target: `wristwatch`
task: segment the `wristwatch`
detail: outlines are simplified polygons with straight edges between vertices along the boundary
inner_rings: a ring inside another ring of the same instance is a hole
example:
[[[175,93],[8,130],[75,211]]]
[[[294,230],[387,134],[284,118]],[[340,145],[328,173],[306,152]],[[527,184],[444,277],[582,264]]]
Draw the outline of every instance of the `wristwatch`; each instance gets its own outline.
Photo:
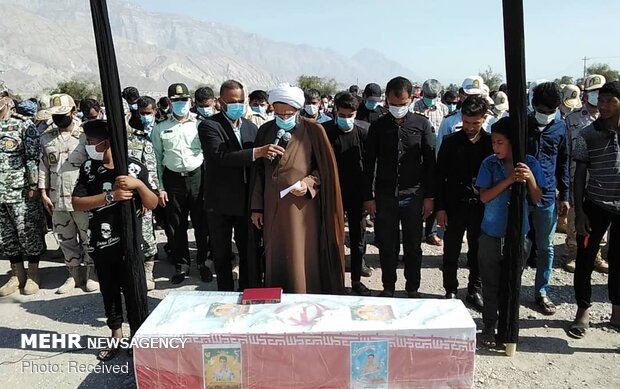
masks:
[[[111,191],[106,191],[105,194],[106,205],[108,205],[114,202],[113,192]]]

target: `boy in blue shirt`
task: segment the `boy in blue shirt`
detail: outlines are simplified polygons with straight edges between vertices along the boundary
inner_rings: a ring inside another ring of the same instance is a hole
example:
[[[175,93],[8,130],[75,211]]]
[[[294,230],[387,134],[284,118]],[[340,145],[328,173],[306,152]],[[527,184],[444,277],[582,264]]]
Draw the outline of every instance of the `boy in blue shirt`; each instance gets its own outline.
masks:
[[[510,116],[501,119],[492,126],[491,133],[494,154],[483,160],[477,177],[476,184],[480,191],[480,199],[485,205],[485,209],[481,228],[482,232],[479,241],[479,251],[478,255],[479,265],[482,282],[484,306],[482,311],[484,327],[482,334],[482,342],[488,345],[495,344],[495,329],[498,318],[498,302],[500,289],[501,269],[501,264],[503,260],[503,248],[506,231],[512,184],[516,182],[526,183],[528,191],[528,197],[532,204],[538,204],[542,196],[541,188],[545,181],[541,167],[537,160],[530,155],[526,155],[525,163],[519,163],[515,166],[513,162],[511,141],[517,134]],[[527,207],[524,207],[524,235],[529,227],[527,221]]]

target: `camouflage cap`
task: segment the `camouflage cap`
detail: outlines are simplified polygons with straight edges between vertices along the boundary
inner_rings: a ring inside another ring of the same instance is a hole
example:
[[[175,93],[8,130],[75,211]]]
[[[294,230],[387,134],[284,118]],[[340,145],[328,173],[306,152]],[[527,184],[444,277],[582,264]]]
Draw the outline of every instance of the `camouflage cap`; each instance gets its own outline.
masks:
[[[51,115],[65,115],[69,113],[76,108],[75,102],[72,97],[66,94],[56,94],[51,96],[50,101],[50,106],[48,110]]]

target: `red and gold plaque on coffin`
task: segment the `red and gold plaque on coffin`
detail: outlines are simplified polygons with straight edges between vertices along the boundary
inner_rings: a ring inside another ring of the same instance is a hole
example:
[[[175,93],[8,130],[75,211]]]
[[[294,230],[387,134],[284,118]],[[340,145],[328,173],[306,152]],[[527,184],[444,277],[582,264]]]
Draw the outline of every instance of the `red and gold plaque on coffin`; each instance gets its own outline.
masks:
[[[161,346],[133,348],[136,379],[139,388],[205,388],[209,389],[258,388],[314,389],[319,388],[469,388],[473,386],[475,347],[475,324],[461,301],[432,299],[396,299],[369,297],[283,294],[279,304],[242,305],[240,293],[214,292],[170,292],[157,307],[135,335],[138,344]]]

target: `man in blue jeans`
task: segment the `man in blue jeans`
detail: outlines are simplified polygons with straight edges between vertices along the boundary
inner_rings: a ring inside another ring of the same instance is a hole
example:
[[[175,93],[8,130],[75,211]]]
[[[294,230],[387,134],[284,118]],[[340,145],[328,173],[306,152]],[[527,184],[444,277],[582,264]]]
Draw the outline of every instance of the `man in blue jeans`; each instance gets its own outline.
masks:
[[[534,111],[529,115],[528,120],[527,154],[533,155],[539,162],[542,168],[546,183],[542,188],[542,201],[535,206],[530,206],[530,213],[535,244],[537,248],[536,256],[535,300],[542,313],[546,315],[553,315],[557,309],[548,295],[554,255],[553,239],[556,227],[558,214],[563,215],[567,213],[569,208],[569,157],[568,132],[566,124],[556,114],[561,101],[561,94],[558,86],[550,81],[536,86],[533,92],[532,104]],[[556,207],[556,189],[559,193]]]

